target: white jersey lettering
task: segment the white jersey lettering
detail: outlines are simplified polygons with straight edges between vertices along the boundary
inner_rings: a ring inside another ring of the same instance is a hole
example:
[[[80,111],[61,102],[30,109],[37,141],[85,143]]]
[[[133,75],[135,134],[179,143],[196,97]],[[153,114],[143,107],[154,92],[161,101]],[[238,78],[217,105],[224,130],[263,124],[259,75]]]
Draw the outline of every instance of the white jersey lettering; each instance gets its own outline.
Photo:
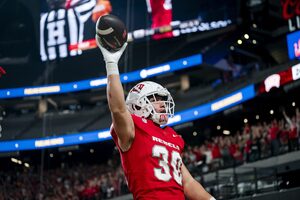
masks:
[[[179,146],[169,142],[167,142],[161,139],[154,136],[152,136],[152,140],[160,143],[173,148],[177,150],[180,150],[180,147]]]

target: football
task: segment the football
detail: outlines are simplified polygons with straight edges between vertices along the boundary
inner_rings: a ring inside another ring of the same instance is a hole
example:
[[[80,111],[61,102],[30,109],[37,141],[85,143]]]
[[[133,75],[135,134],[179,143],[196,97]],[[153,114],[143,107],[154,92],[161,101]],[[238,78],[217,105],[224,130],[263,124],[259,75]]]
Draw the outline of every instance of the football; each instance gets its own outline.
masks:
[[[106,49],[111,52],[114,52],[119,50],[127,40],[127,30],[125,24],[117,17],[113,15],[109,14],[110,15],[105,15],[98,18],[96,25],[96,40],[97,38],[99,44]]]

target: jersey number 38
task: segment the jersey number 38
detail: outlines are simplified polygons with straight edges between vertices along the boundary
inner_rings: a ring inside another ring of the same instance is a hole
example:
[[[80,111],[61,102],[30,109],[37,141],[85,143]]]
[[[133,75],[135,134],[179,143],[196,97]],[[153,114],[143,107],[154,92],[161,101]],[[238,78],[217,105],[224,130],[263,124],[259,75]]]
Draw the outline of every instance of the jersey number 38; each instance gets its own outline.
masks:
[[[182,185],[182,177],[181,170],[182,160],[180,154],[176,151],[171,151],[171,162],[169,165],[169,152],[166,148],[166,147],[158,145],[154,145],[152,149],[152,156],[156,158],[159,158],[159,166],[162,168],[154,168],[154,174],[159,180],[169,182],[173,175],[174,180],[180,185]],[[170,170],[170,166],[172,166],[173,172],[171,176]]]

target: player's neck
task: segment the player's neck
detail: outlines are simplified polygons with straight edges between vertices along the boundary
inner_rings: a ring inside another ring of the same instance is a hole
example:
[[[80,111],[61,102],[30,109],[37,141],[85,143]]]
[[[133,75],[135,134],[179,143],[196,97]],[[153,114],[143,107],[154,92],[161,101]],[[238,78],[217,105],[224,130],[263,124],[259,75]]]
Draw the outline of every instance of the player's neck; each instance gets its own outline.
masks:
[[[152,121],[154,125],[160,128],[161,128],[160,125]]]

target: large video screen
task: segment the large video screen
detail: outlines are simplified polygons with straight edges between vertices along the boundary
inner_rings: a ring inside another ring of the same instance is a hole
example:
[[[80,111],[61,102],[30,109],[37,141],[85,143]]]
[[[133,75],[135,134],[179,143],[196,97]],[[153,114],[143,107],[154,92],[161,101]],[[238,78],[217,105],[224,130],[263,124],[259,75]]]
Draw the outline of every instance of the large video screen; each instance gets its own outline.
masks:
[[[292,60],[296,58],[300,59],[300,31],[296,31],[296,32],[291,33],[287,35],[287,40],[288,54],[290,59]]]
[[[196,32],[202,32],[225,27],[235,22],[236,14],[237,0],[190,0],[186,1],[178,0],[41,0],[40,29],[40,55],[42,61],[49,61],[61,58],[76,56],[83,54],[85,50],[96,48],[95,37],[95,23],[100,16],[108,14],[112,14],[117,16],[125,22],[129,33],[128,36],[128,42],[142,41],[146,38],[150,38],[150,40],[155,40],[176,37],[184,34]]]

